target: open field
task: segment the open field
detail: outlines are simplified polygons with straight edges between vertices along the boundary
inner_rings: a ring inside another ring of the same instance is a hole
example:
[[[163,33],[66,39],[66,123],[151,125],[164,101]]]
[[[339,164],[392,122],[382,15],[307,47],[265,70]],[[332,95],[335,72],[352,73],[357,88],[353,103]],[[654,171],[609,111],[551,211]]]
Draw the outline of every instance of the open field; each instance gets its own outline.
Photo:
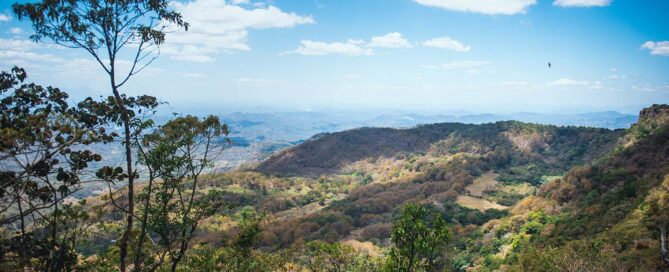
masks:
[[[508,207],[480,198],[468,196],[458,196],[457,201],[456,199],[457,204],[461,205],[461,206],[469,208],[476,209],[483,211],[490,209],[496,209],[503,210],[508,208]]]

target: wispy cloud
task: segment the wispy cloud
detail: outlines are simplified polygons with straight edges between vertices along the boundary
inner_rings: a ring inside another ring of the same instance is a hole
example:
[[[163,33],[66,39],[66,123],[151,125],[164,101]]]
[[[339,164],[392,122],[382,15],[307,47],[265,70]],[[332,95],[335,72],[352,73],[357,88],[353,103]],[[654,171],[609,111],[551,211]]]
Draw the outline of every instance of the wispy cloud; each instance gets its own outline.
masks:
[[[652,55],[669,56],[669,41],[662,41],[658,42],[650,41],[646,41],[641,47],[641,49],[648,49]]]
[[[451,50],[459,52],[466,52],[470,51],[471,47],[449,37],[438,37],[433,39],[422,42],[423,46]]]
[[[283,53],[281,54],[296,54],[312,56],[334,55],[355,56],[362,56],[375,54],[374,48],[387,48],[391,49],[406,48],[410,48],[414,46],[399,32],[393,32],[386,34],[372,37],[370,42],[360,39],[350,39],[344,42],[328,42],[308,40],[302,40],[299,47],[297,49]]]
[[[0,22],[7,22],[11,20],[13,18],[9,15],[8,15],[0,13]]]
[[[610,5],[611,1],[612,0],[555,0],[552,5],[563,7],[601,7]]]
[[[632,86],[632,89],[636,91],[643,92],[669,92],[669,85],[645,84],[639,84]]]
[[[526,13],[529,7],[536,4],[537,0],[413,0],[416,2],[423,5],[428,6],[463,12],[469,12],[487,14],[491,15],[496,14],[509,15]]]
[[[12,28],[11,27],[8,31],[8,33],[16,35],[22,34],[23,33],[23,29],[16,27]]]
[[[469,60],[465,60],[461,61],[455,61],[446,63],[439,65],[421,65],[422,68],[431,69],[442,69],[447,70],[462,69],[466,69],[468,70],[477,68],[492,63],[491,61]]]
[[[546,85],[553,87],[570,87],[574,88],[575,87],[584,88],[592,90],[599,90],[604,89],[604,84],[600,81],[596,80],[598,81],[579,80],[568,78],[560,78],[560,79],[550,82]]]
[[[567,78],[561,78],[559,79],[548,83],[548,85],[553,86],[587,86],[591,84],[591,82],[589,81],[582,80],[578,80]]]
[[[38,45],[28,40],[10,39],[4,39],[0,38],[0,61],[6,63],[13,65],[20,64],[24,64],[27,62],[60,62],[65,61],[61,58],[51,54],[36,52]]]
[[[328,55],[333,54],[340,55],[355,56],[370,55],[374,53],[372,49],[366,48],[364,42],[361,40],[349,40],[345,42],[324,42],[308,40],[302,40],[300,46],[295,50],[290,52],[303,55],[316,56]]]
[[[380,36],[376,36],[372,38],[368,46],[371,47],[394,48],[408,48],[413,47],[403,36],[400,32],[393,32],[385,35]]]

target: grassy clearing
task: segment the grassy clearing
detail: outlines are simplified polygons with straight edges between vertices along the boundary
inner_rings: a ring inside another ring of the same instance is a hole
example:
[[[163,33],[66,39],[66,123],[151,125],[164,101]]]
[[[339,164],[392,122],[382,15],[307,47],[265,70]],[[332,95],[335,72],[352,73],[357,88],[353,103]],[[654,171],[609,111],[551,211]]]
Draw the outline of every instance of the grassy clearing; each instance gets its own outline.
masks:
[[[496,203],[488,201],[484,199],[475,197],[467,196],[458,196],[457,201],[456,199],[457,204],[461,205],[461,206],[473,209],[477,209],[483,211],[490,209],[494,209],[503,210],[509,208],[506,206],[500,205]]]

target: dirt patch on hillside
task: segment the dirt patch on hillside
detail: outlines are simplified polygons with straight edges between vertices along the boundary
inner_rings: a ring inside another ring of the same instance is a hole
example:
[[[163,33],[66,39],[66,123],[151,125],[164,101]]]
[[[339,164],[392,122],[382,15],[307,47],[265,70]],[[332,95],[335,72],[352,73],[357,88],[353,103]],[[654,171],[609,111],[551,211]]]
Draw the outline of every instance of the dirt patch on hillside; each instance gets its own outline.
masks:
[[[508,209],[508,207],[480,198],[476,197],[468,196],[458,196],[457,201],[456,199],[457,204],[461,205],[461,206],[473,209],[477,209],[483,211],[490,209],[496,209],[501,210]]]
[[[498,183],[496,179],[499,175],[495,173],[491,172],[486,172],[481,176],[473,181],[473,183],[469,185],[465,188],[469,192],[471,196],[478,197],[482,197],[484,191],[495,188]]]

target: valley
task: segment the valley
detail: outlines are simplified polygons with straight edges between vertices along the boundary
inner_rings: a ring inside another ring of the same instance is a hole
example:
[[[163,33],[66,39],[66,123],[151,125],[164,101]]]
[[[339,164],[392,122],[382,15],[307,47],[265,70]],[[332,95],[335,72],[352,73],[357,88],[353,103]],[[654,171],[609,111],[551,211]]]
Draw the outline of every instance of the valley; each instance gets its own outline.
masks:
[[[449,253],[453,261],[452,268],[457,271],[500,269],[513,269],[528,253],[527,249],[542,244],[556,244],[557,250],[565,246],[564,242],[553,242],[559,239],[574,240],[566,245],[575,246],[590,242],[609,230],[593,227],[578,236],[566,235],[564,231],[573,233],[580,222],[604,226],[614,218],[625,218],[624,213],[616,215],[590,207],[578,208],[585,195],[588,203],[599,203],[599,196],[592,197],[594,187],[601,197],[618,193],[617,177],[610,177],[611,182],[596,183],[602,176],[594,176],[588,185],[570,185],[581,180],[583,169],[601,169],[588,171],[602,171],[621,156],[646,156],[634,147],[652,139],[637,139],[635,134],[650,125],[655,131],[650,138],[666,137],[667,123],[657,116],[645,116],[643,112],[640,122],[628,130],[614,130],[583,128],[568,128],[508,122],[477,125],[449,124],[427,125],[408,130],[360,129],[321,136],[278,153],[259,165],[257,170],[224,174],[238,177],[224,179],[248,188],[263,188],[264,196],[255,190],[256,204],[249,204],[255,210],[269,212],[271,223],[266,226],[261,246],[272,253],[300,242],[313,240],[367,243],[380,252],[387,248],[397,207],[409,202],[423,203],[441,211],[447,219],[455,236],[455,250]],[[629,267],[647,267],[658,264],[652,254],[656,247],[651,246],[638,252],[619,249],[616,256],[643,256],[644,264],[617,264]],[[642,232],[604,239],[630,243],[637,239],[654,240]],[[649,166],[660,173],[667,170],[665,160],[651,160],[641,171],[645,177]],[[640,197],[662,179],[660,175],[657,180],[638,189],[632,197]],[[669,114],[669,110],[662,105],[645,111],[657,111],[663,116]],[[658,156],[665,156],[666,144],[648,143],[658,148]],[[634,212],[634,206],[627,206],[620,202],[627,211]],[[374,139],[374,144],[368,143],[364,139]],[[571,256],[575,258],[591,258],[586,256]]]

